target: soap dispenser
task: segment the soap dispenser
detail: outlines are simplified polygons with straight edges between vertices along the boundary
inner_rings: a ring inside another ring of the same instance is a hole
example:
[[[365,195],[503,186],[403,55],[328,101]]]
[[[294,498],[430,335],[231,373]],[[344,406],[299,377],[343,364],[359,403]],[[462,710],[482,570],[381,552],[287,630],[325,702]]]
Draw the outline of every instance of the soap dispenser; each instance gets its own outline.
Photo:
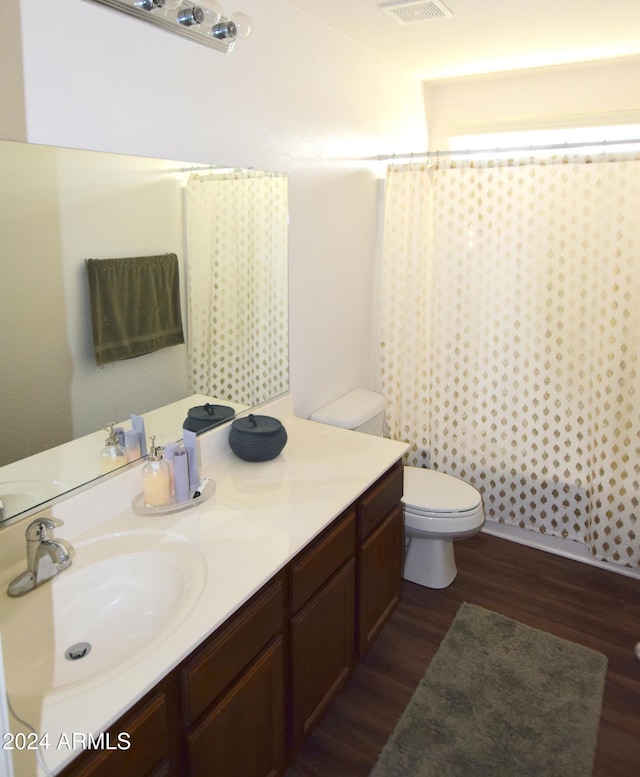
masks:
[[[160,507],[168,504],[171,499],[171,481],[169,464],[163,459],[163,453],[161,448],[155,445],[155,437],[151,437],[151,445],[147,463],[143,466],[143,494],[144,504],[148,507]]]
[[[101,471],[103,474],[125,465],[127,463],[124,450],[120,443],[117,435],[114,429],[114,422],[109,422],[105,429],[108,433],[108,437],[105,441],[105,446],[102,450],[100,455]]]

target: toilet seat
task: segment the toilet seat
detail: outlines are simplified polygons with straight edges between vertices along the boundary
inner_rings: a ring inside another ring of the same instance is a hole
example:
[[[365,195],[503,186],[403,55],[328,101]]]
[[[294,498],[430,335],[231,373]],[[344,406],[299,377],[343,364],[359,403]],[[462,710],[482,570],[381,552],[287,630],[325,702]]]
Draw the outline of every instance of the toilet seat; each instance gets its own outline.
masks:
[[[436,471],[423,468],[404,466],[403,500],[406,510],[416,513],[423,513],[429,515],[458,515],[475,511],[483,504],[480,494],[474,487],[457,477]]]
[[[459,478],[435,471],[422,468],[404,467],[404,520],[406,534],[410,536],[425,534],[435,537],[461,538],[477,532],[482,526],[485,520],[481,495],[475,488]]]

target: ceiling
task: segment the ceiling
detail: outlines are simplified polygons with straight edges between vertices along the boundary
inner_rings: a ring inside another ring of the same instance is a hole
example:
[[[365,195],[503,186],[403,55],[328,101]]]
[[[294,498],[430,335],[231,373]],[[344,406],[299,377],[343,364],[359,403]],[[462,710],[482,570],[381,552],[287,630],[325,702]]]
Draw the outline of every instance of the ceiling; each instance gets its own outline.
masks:
[[[424,80],[429,80],[602,60],[640,55],[640,0],[438,0],[418,3],[400,0],[396,3],[380,0],[286,0],[293,6],[392,63]],[[408,6],[393,16],[381,9],[387,5]],[[452,13],[451,17],[431,15],[442,5]],[[402,24],[395,19],[410,16],[420,19]],[[424,6],[415,13],[410,6]]]

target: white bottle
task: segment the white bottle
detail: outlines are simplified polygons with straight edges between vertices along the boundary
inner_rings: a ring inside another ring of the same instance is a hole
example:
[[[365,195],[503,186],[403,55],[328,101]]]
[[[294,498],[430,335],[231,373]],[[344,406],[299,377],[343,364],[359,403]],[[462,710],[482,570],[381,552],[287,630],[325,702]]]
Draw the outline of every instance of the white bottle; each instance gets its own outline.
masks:
[[[124,451],[127,462],[137,461],[142,456],[139,435],[137,431],[133,430],[127,430],[124,434]]]
[[[105,441],[105,446],[102,450],[100,456],[100,465],[101,473],[105,474],[119,467],[124,466],[127,462],[124,451],[114,430],[114,422],[109,422],[108,427],[104,430],[108,432],[108,437]]]
[[[160,507],[168,504],[171,499],[171,481],[169,465],[162,457],[162,451],[159,447],[155,446],[155,437],[152,437],[150,451],[147,463],[143,466],[143,496],[144,504],[148,507]]]

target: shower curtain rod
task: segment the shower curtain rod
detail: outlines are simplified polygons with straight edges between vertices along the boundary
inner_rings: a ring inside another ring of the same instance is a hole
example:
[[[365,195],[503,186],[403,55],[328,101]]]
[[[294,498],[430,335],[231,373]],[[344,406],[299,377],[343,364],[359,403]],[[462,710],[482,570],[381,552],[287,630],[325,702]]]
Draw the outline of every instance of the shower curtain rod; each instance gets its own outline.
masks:
[[[395,161],[403,159],[436,158],[444,156],[472,155],[498,153],[507,153],[535,151],[567,150],[572,149],[598,147],[605,147],[620,145],[640,145],[640,139],[626,139],[620,140],[565,143],[508,147],[502,148],[498,147],[481,149],[415,152],[404,154],[380,155],[375,159],[379,161]]]
[[[207,165],[196,165],[189,167],[180,168],[179,172],[186,173],[213,172],[234,172],[241,169],[239,168],[222,166],[213,164]]]

